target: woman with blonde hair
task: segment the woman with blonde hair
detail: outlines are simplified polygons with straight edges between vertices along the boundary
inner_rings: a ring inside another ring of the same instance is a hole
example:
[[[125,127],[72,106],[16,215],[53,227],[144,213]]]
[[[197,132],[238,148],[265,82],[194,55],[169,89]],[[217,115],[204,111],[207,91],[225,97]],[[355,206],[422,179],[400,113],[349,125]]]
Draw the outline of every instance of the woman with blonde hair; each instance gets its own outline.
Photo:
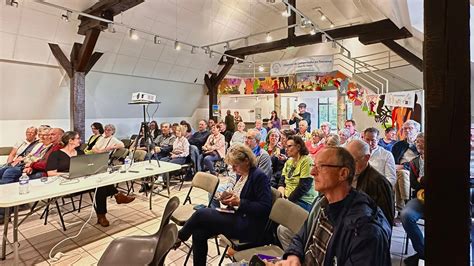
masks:
[[[311,135],[311,139],[307,140],[305,144],[308,150],[310,156],[314,159],[317,153],[323,148],[324,148],[324,139],[325,135],[323,131],[320,129],[316,129],[312,131]]]
[[[237,181],[232,190],[223,192],[220,196],[219,199],[222,204],[228,206],[225,213],[221,209],[205,208],[198,209],[190,218],[178,233],[178,240],[175,249],[179,246],[182,241],[187,241],[192,235],[193,265],[206,265],[206,261],[208,252],[208,239],[213,236],[222,234],[228,238],[232,238],[247,242],[253,242],[259,240],[267,222],[271,207],[272,201],[271,191],[268,178],[263,171],[256,167],[256,158],[250,148],[242,144],[236,144],[230,148],[225,158],[226,163],[229,164],[237,175]]]

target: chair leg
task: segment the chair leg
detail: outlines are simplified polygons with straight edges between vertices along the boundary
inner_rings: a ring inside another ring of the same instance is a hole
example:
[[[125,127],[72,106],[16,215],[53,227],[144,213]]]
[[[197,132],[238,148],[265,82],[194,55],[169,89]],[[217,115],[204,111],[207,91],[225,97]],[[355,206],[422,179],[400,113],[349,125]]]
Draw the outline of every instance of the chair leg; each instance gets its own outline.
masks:
[[[191,255],[193,244],[192,246],[191,244],[190,249],[187,254],[185,261],[183,265],[187,265],[188,259],[189,261],[190,253]]]
[[[404,254],[407,255],[408,253],[408,251],[409,239],[407,234],[405,234],[405,241]]]
[[[39,201],[36,201],[32,206],[30,210],[30,212],[33,212],[37,205]]]
[[[73,209],[73,211],[76,211],[76,207],[74,201],[74,197],[73,196],[70,198]]]
[[[220,260],[218,264],[218,266],[221,266],[224,259],[227,253],[227,251],[229,247],[230,246],[226,245],[225,249],[222,254]]]
[[[215,241],[218,255],[220,255],[220,250],[217,236],[215,236]]]
[[[79,201],[78,212],[79,214],[81,209],[82,203],[83,193],[81,193],[80,196]]]
[[[66,231],[66,229],[63,217],[61,212],[60,209],[58,202],[57,201],[55,202],[59,217],[60,217],[60,220],[64,231]]]

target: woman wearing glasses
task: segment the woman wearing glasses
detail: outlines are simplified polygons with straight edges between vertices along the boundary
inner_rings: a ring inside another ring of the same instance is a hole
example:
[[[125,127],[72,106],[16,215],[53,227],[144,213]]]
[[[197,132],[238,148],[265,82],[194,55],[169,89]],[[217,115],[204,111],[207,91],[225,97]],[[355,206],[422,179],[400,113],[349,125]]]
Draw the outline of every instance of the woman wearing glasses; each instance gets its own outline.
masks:
[[[92,149],[96,143],[101,137],[104,132],[104,129],[102,124],[98,122],[94,122],[91,126],[91,129],[93,134],[89,139],[86,145],[87,145],[83,152],[86,154],[93,154]]]
[[[280,178],[278,189],[284,197],[305,209],[309,212],[311,210],[312,204],[317,194],[313,186],[313,178],[310,173],[313,160],[308,156],[309,152],[302,138],[298,136],[289,136],[286,143],[286,154],[289,158],[286,162],[282,171],[282,178]]]
[[[270,213],[272,201],[271,191],[268,178],[263,171],[256,167],[257,163],[256,158],[250,148],[242,144],[238,143],[229,149],[225,159],[228,164],[232,166],[233,171],[237,174],[238,178],[236,183],[232,190],[221,194],[220,199],[222,204],[228,206],[225,212],[211,208],[201,208],[195,212],[178,233],[178,240],[175,246],[176,249],[182,241],[186,241],[192,236],[193,261],[195,265],[206,265],[206,261],[208,250],[208,239],[213,236],[222,234],[229,238],[237,239],[241,241],[252,242],[259,240],[267,222]]]

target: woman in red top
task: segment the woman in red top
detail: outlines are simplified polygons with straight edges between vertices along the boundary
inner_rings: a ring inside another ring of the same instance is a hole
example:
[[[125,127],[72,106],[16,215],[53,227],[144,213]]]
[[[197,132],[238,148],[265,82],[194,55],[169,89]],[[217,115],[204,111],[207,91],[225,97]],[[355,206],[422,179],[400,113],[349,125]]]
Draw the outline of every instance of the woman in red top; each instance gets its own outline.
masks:
[[[313,161],[317,153],[323,148],[324,148],[324,135],[325,135],[323,131],[319,129],[317,129],[312,131],[310,140],[307,140],[305,144],[309,152],[309,155],[312,157]]]

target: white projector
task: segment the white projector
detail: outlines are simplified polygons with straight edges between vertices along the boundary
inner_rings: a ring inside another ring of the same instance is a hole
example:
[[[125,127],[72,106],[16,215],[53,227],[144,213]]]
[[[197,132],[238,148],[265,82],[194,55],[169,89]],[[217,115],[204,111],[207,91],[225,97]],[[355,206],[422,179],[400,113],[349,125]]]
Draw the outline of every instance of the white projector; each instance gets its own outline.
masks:
[[[140,92],[136,92],[132,94],[132,102],[135,103],[152,103],[156,101],[156,95],[149,94],[149,93]]]

